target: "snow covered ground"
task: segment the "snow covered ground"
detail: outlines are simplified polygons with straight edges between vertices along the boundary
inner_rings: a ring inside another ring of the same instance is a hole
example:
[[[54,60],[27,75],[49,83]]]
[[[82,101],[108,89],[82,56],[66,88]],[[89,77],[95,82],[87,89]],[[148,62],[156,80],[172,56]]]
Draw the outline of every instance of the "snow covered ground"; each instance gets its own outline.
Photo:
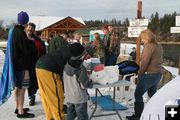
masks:
[[[132,114],[133,110],[133,104],[134,100],[133,98],[133,94],[135,87],[132,87],[130,92],[124,92],[124,88],[120,88],[120,91],[117,91],[116,94],[116,101],[119,102],[120,102],[125,105],[129,108],[128,110],[120,111],[118,112],[120,113],[123,120],[125,120],[125,116],[130,115]],[[0,107],[0,120],[15,120],[17,119],[15,113],[14,115],[15,104],[13,96],[13,94],[8,101]],[[45,120],[44,112],[42,106],[39,93],[37,93],[36,97],[37,97],[36,101],[37,103],[35,106],[31,107],[28,105],[28,100],[27,93],[26,91],[25,106],[25,107],[29,107],[31,109],[30,113],[31,112],[35,114],[35,118],[31,119],[32,120]],[[132,48],[136,46],[134,44],[132,45],[121,44],[121,53],[128,54],[130,53]],[[117,120],[119,119],[116,114],[112,116],[107,116],[95,118],[92,118],[92,120],[107,120],[105,119]],[[177,68],[167,67],[168,66],[164,67],[173,73],[172,74],[180,79],[180,77],[178,74],[178,70]],[[1,75],[4,59],[4,54],[0,49],[0,75]],[[112,89],[110,88],[103,88],[100,90],[104,93],[102,94],[112,95]],[[91,114],[94,107],[94,103],[93,105],[91,102],[90,100],[88,103],[88,111],[89,115]],[[108,111],[103,111],[99,106],[96,113],[98,114],[101,113],[111,113],[111,111],[107,112]],[[95,91],[92,89],[87,91],[92,95],[90,96],[94,96]],[[146,102],[148,100],[145,94],[144,98]]]
[[[177,69],[170,67],[166,67],[167,69],[171,71],[174,77],[172,81],[169,82],[156,92],[156,93],[148,102],[145,107],[141,117],[141,120],[165,120],[165,115],[167,116],[166,112],[165,114],[165,109],[166,105],[180,105],[179,103],[180,97],[180,90],[179,86],[180,82],[180,75],[177,75],[178,71]],[[169,112],[168,110],[168,114],[170,114]]]
[[[13,96],[13,91],[11,96],[8,101],[1,106],[0,107],[0,120],[14,120],[18,119],[14,113],[15,108],[15,104]],[[30,112],[34,113],[36,117],[30,120],[45,120],[44,112],[42,106],[40,99],[40,97],[39,93],[37,93],[36,98],[36,105],[32,107],[28,105],[29,100],[28,99],[27,93],[26,91],[25,103],[24,107],[28,107],[32,110]],[[127,104],[128,102],[125,98],[124,100],[125,93],[121,92],[122,91],[117,91],[116,96],[116,101],[119,102],[123,102],[123,104]],[[112,116],[100,117],[96,118],[92,118],[92,120],[105,120],[107,119],[116,120],[120,119],[116,116],[118,115],[114,115]],[[125,120],[125,116],[128,115],[130,115],[132,112],[132,106],[127,110],[123,111],[119,111],[123,120]],[[1,49],[0,52],[0,77],[1,75],[4,59],[4,54]],[[103,94],[110,95],[112,95],[112,89],[110,88],[102,88],[101,90]],[[92,113],[94,106],[90,100],[88,103],[88,110],[89,116]],[[98,107],[97,111],[94,113],[98,114],[107,113],[112,113],[111,111],[107,112],[102,110]],[[95,92],[94,88],[93,90],[92,88],[89,92],[91,96],[94,96]]]

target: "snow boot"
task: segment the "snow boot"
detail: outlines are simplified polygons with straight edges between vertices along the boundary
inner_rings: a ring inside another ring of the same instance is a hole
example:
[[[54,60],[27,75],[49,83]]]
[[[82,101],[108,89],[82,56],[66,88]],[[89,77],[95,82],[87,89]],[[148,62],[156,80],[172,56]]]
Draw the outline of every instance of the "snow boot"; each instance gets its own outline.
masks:
[[[139,120],[144,107],[144,103],[142,102],[135,102],[134,105],[135,114],[134,114],[131,116],[126,116],[126,119],[131,120]]]

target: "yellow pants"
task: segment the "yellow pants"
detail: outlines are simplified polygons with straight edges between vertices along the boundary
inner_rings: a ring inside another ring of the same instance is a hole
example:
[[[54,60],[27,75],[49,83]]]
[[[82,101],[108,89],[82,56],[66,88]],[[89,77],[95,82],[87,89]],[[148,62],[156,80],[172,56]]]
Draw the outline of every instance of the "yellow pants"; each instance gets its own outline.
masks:
[[[64,95],[62,81],[60,78],[60,75],[54,73],[43,69],[40,69],[36,68],[36,72],[38,83],[40,93],[41,97],[41,99],[45,114],[46,118],[46,120],[52,120],[50,119],[59,120],[64,120],[63,105],[64,99]]]

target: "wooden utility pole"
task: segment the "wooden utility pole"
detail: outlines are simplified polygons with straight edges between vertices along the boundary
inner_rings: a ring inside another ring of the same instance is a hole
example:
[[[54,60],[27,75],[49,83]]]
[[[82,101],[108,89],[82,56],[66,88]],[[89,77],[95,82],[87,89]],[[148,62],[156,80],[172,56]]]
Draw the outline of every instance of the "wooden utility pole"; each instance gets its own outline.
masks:
[[[179,55],[179,76],[180,74],[180,53]]]
[[[136,44],[136,63],[139,64],[140,64],[140,51],[141,41],[139,37],[137,37]],[[141,19],[142,17],[142,0],[138,0],[138,4],[137,13],[137,19]]]

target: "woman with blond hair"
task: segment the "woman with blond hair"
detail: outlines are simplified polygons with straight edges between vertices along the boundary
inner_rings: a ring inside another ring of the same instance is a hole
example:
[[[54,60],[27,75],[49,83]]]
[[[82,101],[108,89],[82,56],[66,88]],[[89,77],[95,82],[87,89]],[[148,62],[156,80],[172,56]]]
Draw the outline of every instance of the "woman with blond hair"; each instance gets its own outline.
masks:
[[[157,88],[157,86],[162,76],[162,68],[163,52],[162,46],[157,43],[156,41],[156,37],[151,30],[147,29],[143,31],[142,31],[140,35],[141,41],[144,45],[144,48],[142,52],[140,63],[140,68],[138,72],[138,80],[139,80],[136,87],[134,95],[135,95],[135,101],[134,106],[135,114],[134,114],[131,116],[127,116],[126,118],[130,120],[139,120],[144,107],[143,96],[145,92],[147,92],[149,97],[151,98],[156,92]]]
[[[101,63],[104,64],[105,64],[105,47],[102,40],[101,41],[100,34],[98,33],[94,33],[94,39],[92,44],[93,50],[94,48],[94,53],[93,57],[101,58],[100,59]]]
[[[110,37],[110,44],[108,50],[108,54],[106,56],[106,66],[115,65],[116,65],[117,58],[119,54],[120,50],[120,43],[118,39],[118,33],[112,33],[108,36]]]

